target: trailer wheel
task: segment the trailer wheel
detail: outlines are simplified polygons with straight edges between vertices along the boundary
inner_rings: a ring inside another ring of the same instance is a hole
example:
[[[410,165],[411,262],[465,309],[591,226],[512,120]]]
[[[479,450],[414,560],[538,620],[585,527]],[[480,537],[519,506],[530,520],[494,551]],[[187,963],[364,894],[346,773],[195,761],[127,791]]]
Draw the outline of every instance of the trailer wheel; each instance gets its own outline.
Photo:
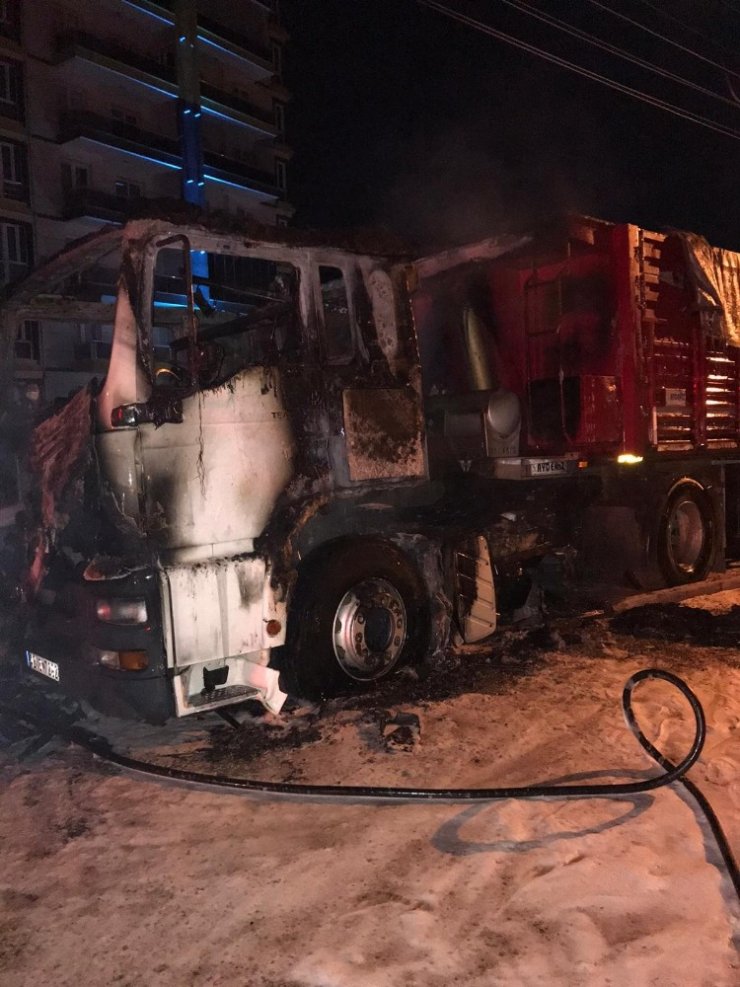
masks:
[[[366,686],[385,678],[402,665],[422,657],[426,650],[429,637],[429,605],[424,585],[409,559],[393,545],[385,542],[356,541],[338,545],[301,575],[293,613],[286,658],[289,690],[310,699],[324,698],[349,688]]]
[[[716,545],[716,528],[711,501],[705,489],[695,481],[686,480],[672,491],[664,506],[659,523],[657,547],[658,562],[664,577],[669,585],[673,585],[702,580],[707,576],[714,560]]]

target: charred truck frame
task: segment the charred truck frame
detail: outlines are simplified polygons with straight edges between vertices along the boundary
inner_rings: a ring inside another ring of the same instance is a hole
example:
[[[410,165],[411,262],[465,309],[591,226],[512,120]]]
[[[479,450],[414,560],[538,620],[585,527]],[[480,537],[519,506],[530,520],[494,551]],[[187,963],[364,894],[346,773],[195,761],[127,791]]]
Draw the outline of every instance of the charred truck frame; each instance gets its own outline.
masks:
[[[19,285],[2,310],[9,339],[23,319],[108,326],[108,372],[36,429],[32,454],[42,531],[28,578],[33,597],[24,658],[31,671],[104,709],[156,719],[197,712],[254,697],[278,711],[288,690],[310,697],[382,678],[402,664],[442,652],[453,632],[468,642],[488,637],[513,603],[523,574],[568,558],[590,578],[655,585],[702,579],[736,549],[740,528],[740,258],[686,234],[653,234],[635,227],[574,217],[538,236],[489,240],[419,260],[349,245],[333,249],[282,230],[258,234],[159,220],[136,220],[73,245]]]

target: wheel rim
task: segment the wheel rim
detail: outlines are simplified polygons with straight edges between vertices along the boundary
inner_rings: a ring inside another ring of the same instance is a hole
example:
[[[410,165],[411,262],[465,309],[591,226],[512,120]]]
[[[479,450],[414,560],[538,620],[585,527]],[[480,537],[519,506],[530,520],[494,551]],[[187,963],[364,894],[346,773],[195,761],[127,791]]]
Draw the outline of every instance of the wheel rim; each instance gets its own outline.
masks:
[[[668,551],[672,562],[676,569],[687,574],[693,573],[702,557],[706,540],[706,533],[704,521],[700,508],[693,500],[686,499],[678,502],[672,510],[668,523]]]
[[[374,578],[364,580],[349,589],[341,599],[334,616],[332,638],[334,654],[343,671],[352,678],[361,681],[372,681],[388,673],[398,661],[406,640],[408,629],[406,608],[400,592],[387,580]]]

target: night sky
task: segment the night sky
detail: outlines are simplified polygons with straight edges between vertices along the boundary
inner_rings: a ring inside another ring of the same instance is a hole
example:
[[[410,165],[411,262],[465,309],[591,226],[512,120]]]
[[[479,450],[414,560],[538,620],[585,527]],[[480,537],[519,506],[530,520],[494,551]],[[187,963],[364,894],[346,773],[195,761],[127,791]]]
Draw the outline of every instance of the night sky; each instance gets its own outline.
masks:
[[[283,0],[283,15],[292,38],[286,51],[286,81],[294,96],[288,112],[289,139],[296,152],[289,171],[290,197],[297,207],[296,224],[331,229],[353,226],[385,227],[427,248],[522,228],[568,209],[616,221],[632,221],[652,229],[681,228],[703,233],[715,244],[740,250],[739,139],[718,134],[571,73],[456,22],[411,0]],[[500,0],[445,0],[445,5],[568,60],[740,132],[740,102],[734,104],[725,73],[610,15],[590,0],[533,0],[532,6],[730,100],[729,105],[652,74],[532,19]],[[740,0],[603,0],[604,4],[720,64],[739,66]],[[733,80],[740,97],[740,75]],[[665,14],[686,22],[686,29]]]

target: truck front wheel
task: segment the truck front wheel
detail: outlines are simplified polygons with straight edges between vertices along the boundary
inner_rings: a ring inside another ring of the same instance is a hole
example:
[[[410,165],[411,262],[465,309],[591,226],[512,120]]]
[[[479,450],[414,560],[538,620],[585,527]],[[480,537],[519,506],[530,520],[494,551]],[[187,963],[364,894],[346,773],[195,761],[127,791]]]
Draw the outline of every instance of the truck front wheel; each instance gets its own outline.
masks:
[[[712,503],[705,489],[697,481],[686,480],[673,490],[666,501],[659,521],[657,547],[658,561],[663,575],[670,586],[704,579],[712,567],[716,550],[716,527]]]
[[[429,608],[425,589],[412,564],[400,550],[388,542],[348,542],[336,547],[302,574],[289,621],[290,632],[287,649],[290,690],[310,699],[324,698],[353,686],[371,684],[384,678],[402,665],[423,656],[429,636]]]

